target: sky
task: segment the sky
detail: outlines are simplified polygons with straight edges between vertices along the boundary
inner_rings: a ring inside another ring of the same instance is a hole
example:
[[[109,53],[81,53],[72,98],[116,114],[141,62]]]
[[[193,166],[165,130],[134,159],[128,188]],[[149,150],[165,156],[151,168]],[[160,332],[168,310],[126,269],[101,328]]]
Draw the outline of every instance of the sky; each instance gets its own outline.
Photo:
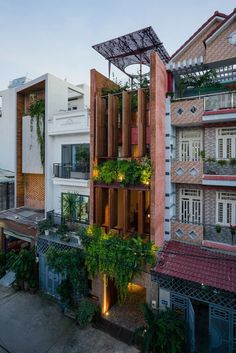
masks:
[[[74,84],[83,83],[89,84],[90,69],[94,68],[106,75],[108,71],[106,60],[91,47],[93,45],[151,25],[163,43],[170,55],[217,10],[229,14],[236,5],[235,0],[127,0],[41,0],[0,0],[0,21],[1,27],[0,62],[0,90],[7,88],[9,81],[15,78],[27,75],[28,78],[33,79],[48,72],[68,81]],[[115,77],[119,77],[119,70],[114,70]]]

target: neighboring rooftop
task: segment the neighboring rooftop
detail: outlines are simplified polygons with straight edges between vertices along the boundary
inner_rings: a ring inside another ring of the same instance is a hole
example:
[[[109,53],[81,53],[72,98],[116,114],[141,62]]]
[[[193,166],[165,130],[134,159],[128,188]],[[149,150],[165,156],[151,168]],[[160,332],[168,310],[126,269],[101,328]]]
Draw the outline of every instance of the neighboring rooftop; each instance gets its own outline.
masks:
[[[236,256],[209,250],[199,246],[187,244],[176,241],[170,241],[165,244],[160,256],[159,261],[155,268],[155,272],[158,274],[174,277],[189,281],[196,282],[200,284],[225,290],[231,292],[236,293]]]
[[[15,175],[12,171],[1,169],[0,170],[0,183],[5,183],[9,182],[14,181]]]
[[[0,212],[0,220],[6,220],[11,221],[25,225],[30,227],[36,229],[37,227],[38,222],[44,218],[44,210],[36,210],[25,207],[21,207],[17,208],[14,208],[3,211]]]

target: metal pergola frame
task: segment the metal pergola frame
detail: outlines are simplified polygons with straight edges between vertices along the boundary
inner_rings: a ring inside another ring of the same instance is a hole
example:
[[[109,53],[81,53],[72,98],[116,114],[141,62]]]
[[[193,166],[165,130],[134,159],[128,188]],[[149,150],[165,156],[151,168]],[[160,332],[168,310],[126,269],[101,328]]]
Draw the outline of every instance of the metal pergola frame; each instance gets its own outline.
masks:
[[[107,41],[91,46],[108,61],[108,66],[109,76],[110,78],[111,67],[111,63],[132,79],[139,75],[133,75],[129,74],[124,70],[129,66],[135,64],[140,64],[140,76],[142,73],[142,65],[150,66],[150,56],[151,52],[156,51],[162,61],[166,64],[170,58],[168,53],[163,44],[160,40],[151,26]]]

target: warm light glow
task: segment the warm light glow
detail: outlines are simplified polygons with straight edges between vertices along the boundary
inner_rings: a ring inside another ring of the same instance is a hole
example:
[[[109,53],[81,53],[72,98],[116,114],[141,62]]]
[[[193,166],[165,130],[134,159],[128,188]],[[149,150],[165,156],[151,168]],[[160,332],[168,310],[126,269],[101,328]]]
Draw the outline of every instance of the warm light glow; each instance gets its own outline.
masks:
[[[106,315],[107,315],[108,310],[107,305],[108,307],[107,300],[107,280],[106,275],[103,275],[103,298],[102,313]]]
[[[104,313],[106,314],[104,315],[109,316],[109,312],[108,311]]]
[[[124,180],[125,176],[123,174],[119,173],[118,176],[118,181],[121,182]]]

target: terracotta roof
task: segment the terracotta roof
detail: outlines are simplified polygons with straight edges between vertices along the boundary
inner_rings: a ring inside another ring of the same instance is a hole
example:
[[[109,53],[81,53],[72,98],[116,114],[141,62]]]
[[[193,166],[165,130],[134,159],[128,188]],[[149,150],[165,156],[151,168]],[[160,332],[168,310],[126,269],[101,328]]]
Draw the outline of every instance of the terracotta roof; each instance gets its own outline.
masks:
[[[216,32],[229,20],[230,20],[233,15],[236,14],[236,8],[231,12],[233,13],[231,13],[226,17],[224,21],[220,23],[217,27],[213,29],[213,31],[209,33],[209,35],[204,39],[204,43],[205,42]]]
[[[174,52],[175,53],[171,55],[170,60],[178,54],[193,38],[200,32],[216,17],[221,17],[227,19],[228,17],[228,16],[224,14],[217,11],[215,11],[215,13],[204,23],[203,24],[196,32],[194,32],[192,36],[186,41],[185,41],[183,45]]]
[[[196,245],[187,244],[176,241],[168,241],[161,252],[160,260],[154,269],[156,273],[170,276],[198,283],[236,293],[236,256],[209,250]]]

